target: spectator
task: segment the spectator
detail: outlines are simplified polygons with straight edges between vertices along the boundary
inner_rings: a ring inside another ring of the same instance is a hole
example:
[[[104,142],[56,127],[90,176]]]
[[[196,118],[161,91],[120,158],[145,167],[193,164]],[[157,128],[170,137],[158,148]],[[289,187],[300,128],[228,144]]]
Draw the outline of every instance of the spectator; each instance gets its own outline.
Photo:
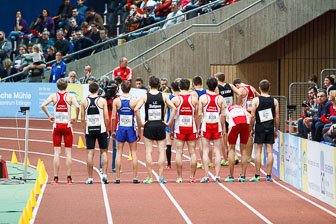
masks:
[[[169,20],[163,25],[163,29],[164,29],[171,26],[178,24],[184,21],[184,17],[182,12],[179,9],[178,5],[176,1],[173,1],[171,5],[172,11],[172,12],[168,14],[167,19],[177,16],[178,16],[177,18],[170,20]],[[179,16],[180,15],[182,16]]]
[[[120,61],[120,66],[114,69],[113,72],[113,77],[116,81],[116,77],[121,77],[122,81],[128,80],[131,84],[132,82],[132,69],[127,66],[128,64],[128,59],[125,57],[123,57]]]
[[[5,59],[8,58],[10,58],[10,55],[12,51],[12,44],[9,40],[5,38],[5,32],[0,30],[0,62]]]
[[[38,32],[41,33],[46,29],[49,31],[52,36],[55,34],[55,27],[54,20],[50,17],[50,13],[48,9],[44,8],[43,10],[42,8],[42,13],[36,20],[33,24],[32,30],[33,29],[34,29]],[[30,34],[30,39],[31,39],[36,36],[34,34]]]
[[[311,87],[308,89],[308,93],[309,99],[302,104],[304,113],[301,118],[298,119],[298,123],[299,137],[301,137],[307,139],[308,135],[308,133],[310,130],[310,123],[312,122],[312,118],[314,117],[318,110],[318,103],[316,95],[317,95],[317,90],[315,87]]]
[[[159,91],[164,93],[168,93],[172,94],[171,86],[170,88],[168,82],[167,78],[161,78],[161,88],[160,86]]]
[[[59,78],[64,78],[65,76],[66,69],[66,65],[62,60],[62,54],[61,52],[57,52],[56,55],[56,61],[53,65],[50,74],[49,82],[56,83]]]
[[[98,29],[98,24],[95,22],[94,21],[91,25],[91,32],[89,38],[92,39],[96,44],[100,39],[100,31]]]
[[[35,65],[31,62],[33,62],[33,57],[31,56],[24,56],[26,57],[27,65],[23,70],[26,71],[28,71],[28,82],[42,82],[42,77],[44,77],[43,69],[46,68],[46,65],[44,61],[44,57],[42,55],[41,57],[42,63],[39,65]],[[28,53],[32,53],[34,52],[30,52],[30,48],[28,46]],[[38,46],[39,46],[41,52],[41,50],[40,45],[36,45]],[[33,45],[33,49],[34,47],[35,45]]]
[[[208,3],[208,0],[192,0],[183,8],[184,12],[188,12],[187,11],[201,7],[203,5]],[[197,16],[199,10],[192,12],[187,14],[187,18],[190,19]]]
[[[12,61],[8,58],[7,58],[2,61],[3,67],[4,68],[0,70],[0,79],[2,79],[17,73],[17,71],[12,65]],[[12,82],[18,81],[18,78],[13,78],[6,81],[14,81]]]
[[[56,34],[56,38],[57,38],[55,42],[54,46],[56,49],[56,51],[59,51],[64,55],[68,54],[70,45],[70,43],[69,41],[65,39],[63,30],[59,29],[61,30],[57,30]]]
[[[72,16],[76,21],[76,22],[79,26],[85,21],[85,17],[79,13],[78,9],[77,8],[73,8],[72,11]]]
[[[79,82],[82,84],[87,84],[88,82],[88,80],[89,78],[94,80],[95,81],[96,79],[93,75],[92,77],[91,71],[91,67],[88,65],[84,67],[85,76],[79,79]]]
[[[58,26],[58,28],[64,28],[65,25],[68,18],[70,18],[72,15],[72,11],[73,7],[70,3],[70,0],[63,0],[63,4],[61,4],[58,10],[57,17],[58,18],[55,18],[56,23]]]
[[[68,73],[68,77],[65,78],[65,79],[67,83],[80,84],[80,83],[77,79],[77,75],[75,71],[71,71]]]
[[[32,50],[34,51],[31,53],[25,54],[25,56],[30,56],[32,57],[33,65],[39,65],[44,63],[44,58],[41,48],[42,47],[38,44],[35,45],[34,44]],[[26,70],[25,67],[24,70]]]
[[[70,38],[69,52],[67,53],[71,54],[74,53],[74,45],[77,40],[76,33],[77,32],[73,31],[70,37]],[[73,60],[72,56],[67,58],[66,57],[66,62],[71,62]]]
[[[87,13],[87,17],[86,20],[90,26],[93,22],[96,22],[98,25],[99,29],[103,29],[104,28],[103,25],[103,20],[102,16],[95,12],[96,11],[92,8],[87,8],[86,13]]]
[[[53,40],[49,38],[50,36],[50,35],[49,31],[45,30],[44,32],[43,30],[42,37],[42,38],[39,43],[41,44],[42,48],[44,54],[47,54],[47,48],[50,46],[54,46],[54,44]]]
[[[151,14],[150,16],[148,7],[144,7],[144,12],[143,19],[141,20],[139,28],[143,28],[150,25],[155,23],[155,19]],[[148,34],[148,33],[157,31],[160,28],[158,27],[153,27],[145,30],[139,31],[141,32],[132,33],[131,35],[131,39],[135,39]]]
[[[334,86],[334,78],[330,76],[327,76],[324,80],[324,84],[327,90],[327,94],[329,97],[329,92],[332,90],[336,90],[336,86]]]
[[[70,40],[71,34],[76,31],[80,30],[80,28],[77,23],[75,18],[71,17],[69,20],[69,28],[68,32],[66,36],[66,39]]]
[[[88,8],[85,4],[86,1],[84,0],[77,0],[77,7],[79,14],[83,16],[85,19],[86,13],[87,8]]]
[[[99,44],[105,42],[109,41],[108,43],[105,44],[97,47],[95,51],[95,53],[98,53],[99,52],[113,47],[113,45],[112,41],[110,41],[109,40],[111,39],[106,35],[108,35],[108,31],[105,27],[104,29],[100,30],[99,35],[100,33],[100,40],[96,43]]]
[[[149,11],[149,15],[153,16],[153,17],[155,16],[154,11],[157,5],[157,3],[155,1],[151,0],[143,0],[140,6],[140,9],[143,11],[145,7],[147,7]]]
[[[45,61],[47,62],[47,63],[52,61],[56,59],[56,55],[55,53],[57,52],[55,47],[51,46],[50,45],[47,49],[47,56]],[[49,64],[48,67],[51,68],[53,64]]]
[[[155,10],[154,9],[155,15],[155,22],[161,21],[165,19],[171,11],[171,0],[161,0],[161,2],[157,4],[157,6]]]
[[[327,94],[325,90],[322,89],[318,91],[317,97],[319,105],[318,106],[318,112],[316,116],[314,118],[313,116],[312,123],[310,124],[312,135],[312,140],[320,142],[322,139],[322,130],[324,125],[323,121],[322,116],[326,118],[330,116],[327,115],[330,115],[330,108],[332,104],[332,103],[328,101]]]
[[[126,31],[126,33],[131,32],[137,29],[140,25],[140,23],[143,18],[143,16],[139,14],[137,10],[137,6],[135,5],[131,5],[130,10],[130,12],[125,21]]]
[[[136,88],[141,89],[145,89],[147,91],[148,90],[145,86],[142,78],[138,77],[136,79]]]
[[[335,124],[326,124],[323,129],[323,135],[324,141],[325,141],[335,146],[336,142],[336,127],[335,123],[336,113],[336,91],[334,90],[332,90],[331,92],[330,90],[329,101],[332,102],[332,106],[330,108],[330,114],[334,121],[332,122]]]
[[[83,36],[84,36],[91,39],[90,36],[91,36],[91,32],[89,24],[87,22],[83,22],[80,27],[81,27],[82,33],[83,31]]]
[[[81,50],[85,49],[94,45],[95,44],[92,40],[88,38],[83,36],[83,34],[81,30],[77,30],[79,31],[76,31],[76,37],[77,39],[74,44],[74,50],[75,52]],[[76,59],[78,59],[91,55],[92,49],[90,49],[76,55],[75,56]]]
[[[11,39],[15,41],[17,38],[18,37],[22,35],[28,34],[28,26],[26,20],[22,18],[22,14],[21,10],[17,10],[16,13],[16,18],[15,22],[14,31],[13,31],[9,34],[8,39]]]
[[[26,45],[22,44],[20,44],[19,47],[19,55],[17,56],[16,57],[13,63],[13,67],[19,71],[21,71],[23,69],[25,60],[25,56],[23,56],[27,53],[27,49]]]

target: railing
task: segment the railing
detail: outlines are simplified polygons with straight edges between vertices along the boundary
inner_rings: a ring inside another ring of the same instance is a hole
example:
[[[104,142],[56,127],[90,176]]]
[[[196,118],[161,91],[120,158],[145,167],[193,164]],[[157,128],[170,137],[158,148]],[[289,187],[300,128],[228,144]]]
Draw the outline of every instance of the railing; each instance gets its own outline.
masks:
[[[271,96],[274,98],[278,100],[279,106],[279,130],[283,132],[284,134],[286,131],[286,126],[288,115],[287,106],[288,104],[287,97],[283,96]]]
[[[223,0],[218,0],[209,3],[205,5],[199,7],[188,11],[183,13],[180,15],[169,18],[155,23],[150,25],[133,31],[128,33],[122,34],[114,38],[109,40],[92,46],[75,52],[62,57],[62,59],[70,58],[78,54],[80,54],[89,50],[92,50],[97,48],[108,44],[112,44],[113,41],[118,41],[116,40],[120,39],[131,36],[133,34],[138,33],[138,32],[147,30],[153,27],[156,27],[170,20],[172,20],[182,16],[184,16],[186,20],[186,15],[192,12],[194,12],[207,8],[210,14],[210,15],[212,22],[215,22],[215,18],[211,6],[217,3],[223,2]],[[9,80],[26,72],[20,72],[4,78],[0,81],[4,81]],[[48,62],[47,65],[49,65],[56,62],[56,60],[55,60]],[[114,47],[112,47],[112,54],[116,56]],[[264,0],[259,0],[258,3],[261,2],[266,1]]]

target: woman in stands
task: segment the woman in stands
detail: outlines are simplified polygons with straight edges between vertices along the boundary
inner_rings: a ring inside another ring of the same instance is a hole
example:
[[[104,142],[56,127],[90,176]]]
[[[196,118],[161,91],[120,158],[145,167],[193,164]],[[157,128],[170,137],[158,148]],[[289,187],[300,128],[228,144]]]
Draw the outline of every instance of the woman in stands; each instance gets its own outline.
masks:
[[[37,31],[39,34],[43,32],[44,29],[47,29],[50,33],[51,37],[55,35],[55,27],[54,20],[50,17],[50,13],[48,9],[44,8],[43,8],[40,16],[38,16],[34,23],[31,25],[31,29],[30,40],[35,37],[37,36]],[[33,31],[31,30],[35,30],[35,32]]]
[[[329,143],[334,146],[335,144],[336,146],[336,124],[326,124],[323,129],[323,135],[324,141]],[[331,90],[329,94],[329,101],[332,102],[332,106],[330,108],[330,115],[329,119],[329,120],[333,122],[335,119],[330,119],[331,118],[336,116],[336,90]]]

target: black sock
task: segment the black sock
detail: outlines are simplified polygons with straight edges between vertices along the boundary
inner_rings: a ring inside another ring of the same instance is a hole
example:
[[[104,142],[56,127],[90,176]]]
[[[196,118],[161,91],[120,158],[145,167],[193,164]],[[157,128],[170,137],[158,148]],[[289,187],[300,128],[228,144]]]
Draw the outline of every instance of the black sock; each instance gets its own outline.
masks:
[[[267,175],[267,177],[271,178],[271,175]]]
[[[71,176],[67,176],[67,179],[72,179]]]
[[[255,174],[256,179],[257,178],[261,176],[260,175]]]
[[[169,165],[171,165],[171,145],[167,145],[166,151],[167,163]]]
[[[245,176],[240,176],[241,178],[245,178]]]
[[[54,180],[58,180],[59,179],[58,176],[54,176]]]

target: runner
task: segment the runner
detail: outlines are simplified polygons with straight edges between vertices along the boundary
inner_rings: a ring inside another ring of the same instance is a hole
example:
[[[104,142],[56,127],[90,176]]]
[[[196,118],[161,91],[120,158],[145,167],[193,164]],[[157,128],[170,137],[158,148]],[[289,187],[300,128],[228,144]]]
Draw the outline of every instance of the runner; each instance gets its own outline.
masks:
[[[271,175],[273,164],[273,146],[275,138],[277,138],[277,133],[279,125],[279,108],[278,101],[269,95],[271,85],[268,80],[262,80],[259,85],[259,90],[261,91],[261,95],[253,100],[252,105],[251,119],[250,126],[251,134],[254,134],[254,142],[256,145],[255,152],[256,175],[248,181],[255,182],[259,182],[260,180],[261,152],[263,144],[266,144],[267,158],[267,171],[266,182],[273,182]],[[254,122],[255,120],[255,128],[253,131]]]
[[[206,82],[208,89],[207,93],[201,96],[199,100],[199,112],[200,120],[202,120],[201,128],[199,130],[202,136],[203,158],[204,165],[205,177],[202,178],[201,183],[209,183],[208,171],[209,169],[209,161],[210,141],[213,141],[215,156],[215,166],[216,174],[215,181],[220,183],[220,177],[219,177],[221,157],[220,152],[222,145],[222,121],[221,116],[224,111],[225,107],[224,99],[214,92],[217,87],[217,81],[214,77],[209,77]]]
[[[178,178],[176,182],[178,183],[182,183],[182,158],[183,150],[185,142],[187,143],[190,156],[190,169],[191,167],[190,176],[190,182],[193,183],[195,182],[196,165],[197,161],[195,151],[197,135],[198,119],[197,120],[198,108],[198,101],[196,97],[191,95],[189,91],[190,85],[190,81],[187,79],[181,79],[179,84],[180,90],[180,94],[172,99],[172,103],[177,107],[177,113],[175,119],[175,127],[171,134],[174,134],[176,151],[176,162]]]
[[[241,92],[233,85],[229,83],[225,83],[225,74],[221,72],[219,72],[215,74],[215,76],[218,82],[218,87],[217,85],[216,93],[217,93],[223,97],[224,97],[224,101],[226,105],[226,107],[233,105],[234,101],[234,92],[238,97],[240,100],[239,96],[241,96]],[[223,143],[224,147],[222,147],[223,160],[221,161],[221,165],[223,166],[227,166],[229,165],[228,156],[228,141],[227,136],[225,133],[223,136]],[[225,127],[227,131],[229,127],[228,121],[225,120]],[[236,163],[239,163],[239,160],[237,156],[235,156]],[[240,102],[238,102],[238,105],[240,105]]]
[[[155,76],[150,76],[149,81],[150,91],[146,94],[142,96],[137,105],[134,111],[136,112],[139,111],[142,106],[145,105],[145,113],[144,136],[144,142],[146,150],[146,164],[148,173],[148,177],[142,182],[150,185],[153,181],[152,176],[152,153],[153,141],[157,141],[159,154],[159,158],[158,162],[159,168],[159,183],[167,183],[163,176],[163,171],[165,159],[164,154],[165,141],[166,137],[165,127],[170,126],[173,121],[176,112],[176,108],[167,96],[158,91],[160,84],[160,79]],[[171,112],[171,116],[169,122],[167,123],[164,122],[164,110],[166,105],[170,106]],[[140,119],[141,118],[137,117],[139,125],[141,123]]]
[[[93,184],[93,161],[95,150],[95,145],[97,139],[98,141],[101,155],[103,174],[102,181],[104,184],[108,184],[107,173],[107,143],[109,124],[109,118],[108,114],[107,103],[105,99],[98,96],[99,88],[97,83],[94,82],[89,85],[89,90],[90,94],[87,99],[82,102],[81,109],[81,116],[83,129],[86,135],[87,157],[88,179],[85,184]]]
[[[233,105],[226,107],[224,118],[229,124],[228,132],[229,152],[229,163],[230,173],[228,177],[223,181],[228,182],[234,182],[234,175],[235,155],[235,147],[237,140],[239,134],[240,136],[240,151],[242,156],[242,160],[241,165],[242,171],[241,175],[238,179],[239,182],[245,182],[247,162],[246,145],[248,141],[249,135],[249,118],[245,109],[244,109],[239,105]],[[225,132],[227,127],[224,127]]]
[[[135,119],[134,114],[134,109],[137,103],[136,99],[131,97],[129,94],[131,87],[131,83],[128,81],[123,81],[121,85],[121,89],[123,93],[120,97],[115,99],[113,103],[112,118],[112,127],[114,127],[115,120],[116,116],[116,110],[118,113],[118,123],[117,132],[113,131],[112,136],[117,142],[116,170],[116,176],[115,183],[118,184],[120,183],[120,175],[121,159],[125,142],[128,142],[132,156],[133,170],[133,176],[134,174],[133,183],[137,184],[141,182],[138,180],[137,171],[137,166],[138,166],[136,153],[137,145],[136,140],[140,140],[139,139],[136,132],[136,127],[134,123]],[[138,121],[140,121],[140,116],[139,111],[135,114],[139,117]],[[142,123],[137,123],[139,127]]]
[[[48,117],[49,121],[53,123],[53,135],[54,157],[53,165],[54,171],[54,179],[52,183],[57,184],[59,179],[58,175],[59,169],[62,137],[64,137],[65,152],[66,156],[67,182],[71,184],[72,182],[71,172],[72,170],[72,163],[71,150],[73,142],[72,125],[74,123],[78,120],[79,113],[80,111],[80,107],[74,95],[70,94],[66,92],[67,84],[66,80],[62,78],[59,78],[56,83],[59,92],[51,95],[48,98],[41,106],[42,109]],[[47,109],[47,105],[53,101],[54,113],[54,117],[50,115]],[[76,108],[76,117],[73,119],[71,119],[71,107],[72,103]]]

